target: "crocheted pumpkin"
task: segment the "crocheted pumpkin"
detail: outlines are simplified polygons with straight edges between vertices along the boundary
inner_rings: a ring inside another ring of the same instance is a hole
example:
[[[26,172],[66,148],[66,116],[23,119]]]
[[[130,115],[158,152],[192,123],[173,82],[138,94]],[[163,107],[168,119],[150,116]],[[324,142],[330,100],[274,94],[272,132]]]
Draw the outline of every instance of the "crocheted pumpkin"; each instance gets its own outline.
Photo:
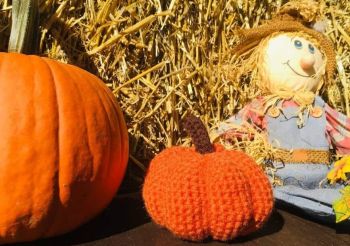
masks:
[[[143,196],[147,210],[154,221],[158,224],[165,227],[181,238],[196,241],[203,240],[210,236],[215,239],[224,241],[232,239],[240,235],[245,235],[261,227],[268,218],[273,208],[273,199],[271,187],[267,178],[261,169],[252,159],[242,152],[231,150],[225,150],[221,145],[210,145],[209,137],[202,122],[194,116],[188,116],[185,127],[190,134],[196,147],[192,148],[177,146],[165,149],[152,160],[145,179],[143,190]]]

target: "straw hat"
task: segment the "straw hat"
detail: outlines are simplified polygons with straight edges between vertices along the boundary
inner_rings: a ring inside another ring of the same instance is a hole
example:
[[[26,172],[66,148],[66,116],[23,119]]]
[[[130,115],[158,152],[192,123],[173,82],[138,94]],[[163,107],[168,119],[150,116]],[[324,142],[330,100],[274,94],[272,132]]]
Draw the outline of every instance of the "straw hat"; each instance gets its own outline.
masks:
[[[234,53],[238,56],[248,51],[258,45],[261,40],[273,33],[280,32],[302,32],[314,38],[318,41],[320,47],[327,57],[326,72],[326,77],[328,82],[332,81],[336,65],[336,56],[332,42],[322,33],[322,25],[319,18],[319,7],[317,2],[311,0],[305,1],[295,0],[283,5],[279,11],[271,20],[267,20],[265,23],[258,27],[250,29],[242,29],[237,31],[239,39],[239,43],[234,49]]]

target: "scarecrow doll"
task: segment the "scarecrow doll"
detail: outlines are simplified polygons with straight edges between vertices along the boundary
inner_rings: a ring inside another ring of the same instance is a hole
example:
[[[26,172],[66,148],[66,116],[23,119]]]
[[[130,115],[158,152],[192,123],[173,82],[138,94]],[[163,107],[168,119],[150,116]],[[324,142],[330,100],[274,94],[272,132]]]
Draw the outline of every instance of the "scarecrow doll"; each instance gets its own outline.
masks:
[[[241,138],[247,127],[252,127],[266,133],[268,142],[274,149],[272,163],[276,170],[274,174],[282,182],[278,184],[274,183],[274,195],[277,202],[284,203],[301,209],[323,221],[334,222],[335,214],[332,205],[340,199],[345,190],[343,184],[331,184],[339,178],[345,179],[344,172],[340,175],[336,172],[348,164],[346,158],[337,163],[338,167],[330,173],[332,154],[345,155],[350,153],[350,119],[330,107],[318,94],[331,83],[336,64],[336,58],[332,43],[323,33],[325,24],[317,19],[318,5],[312,1],[294,1],[285,4],[275,16],[264,24],[255,28],[242,30],[238,32],[240,40],[234,51],[236,58],[241,60],[240,66],[236,68],[238,78],[250,76],[251,80],[260,90],[261,96],[254,99],[235,115],[220,124],[217,132],[219,137],[225,141]],[[350,215],[350,211],[344,211],[337,221],[344,220]],[[326,182],[327,173],[332,182]]]

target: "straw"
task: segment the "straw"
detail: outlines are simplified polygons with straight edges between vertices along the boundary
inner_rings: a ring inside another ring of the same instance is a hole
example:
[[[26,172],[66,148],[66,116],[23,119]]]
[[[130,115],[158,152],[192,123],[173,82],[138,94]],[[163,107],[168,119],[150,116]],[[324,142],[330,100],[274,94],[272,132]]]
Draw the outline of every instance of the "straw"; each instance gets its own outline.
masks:
[[[237,41],[234,30],[238,28],[248,28],[256,26],[266,19],[270,18],[285,1],[221,0],[167,0],[163,1],[157,0],[142,1],[130,0],[119,1],[109,0],[42,0],[40,5],[41,21],[41,33],[40,54],[60,61],[77,65],[95,74],[102,79],[115,95],[125,115],[131,139],[131,161],[145,171],[150,159],[161,150],[172,145],[189,145],[190,141],[182,132],[180,122],[189,111],[200,117],[211,131],[221,122],[235,113],[260,92],[249,83],[249,78],[238,82],[233,71],[239,61],[232,56],[232,50]],[[328,18],[327,35],[333,40],[338,56],[338,71],[336,83],[325,90],[324,98],[333,107],[349,116],[350,38],[350,2],[346,0],[319,0],[323,14]],[[11,10],[10,1],[2,0],[0,4],[0,49],[6,51],[10,27]],[[246,145],[247,152],[252,155],[256,154],[259,162],[264,154],[259,151],[265,142],[257,141],[255,146]]]

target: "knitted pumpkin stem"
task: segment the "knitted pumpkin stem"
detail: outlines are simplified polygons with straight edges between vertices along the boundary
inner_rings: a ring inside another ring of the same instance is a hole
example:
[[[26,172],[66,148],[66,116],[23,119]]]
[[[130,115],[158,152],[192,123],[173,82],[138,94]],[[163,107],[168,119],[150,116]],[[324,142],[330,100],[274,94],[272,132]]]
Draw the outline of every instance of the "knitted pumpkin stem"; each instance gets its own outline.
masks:
[[[213,145],[211,144],[209,136],[205,126],[201,120],[197,117],[191,114],[185,118],[184,123],[184,128],[186,131],[190,136],[192,138],[192,142],[194,143],[196,151],[202,154],[211,153],[215,151]]]

